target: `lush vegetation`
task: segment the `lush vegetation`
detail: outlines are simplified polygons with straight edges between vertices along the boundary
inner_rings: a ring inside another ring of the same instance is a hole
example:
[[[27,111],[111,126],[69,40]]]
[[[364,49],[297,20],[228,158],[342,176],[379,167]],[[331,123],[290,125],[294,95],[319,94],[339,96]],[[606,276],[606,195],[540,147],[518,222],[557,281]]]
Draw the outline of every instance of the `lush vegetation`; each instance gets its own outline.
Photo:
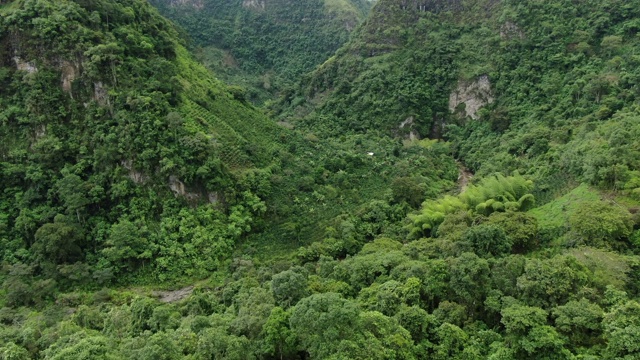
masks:
[[[3,193],[2,259],[13,264],[29,264],[28,271],[66,286],[93,281],[107,285],[115,278],[123,280],[139,269],[151,277],[162,279],[184,274],[200,276],[217,267],[264,206],[242,173],[245,169],[270,166],[280,129],[237,98],[237,94],[209,76],[206,70],[192,61],[177,40],[175,29],[144,1],[118,2],[24,1],[9,9],[2,19],[4,51],[15,56],[7,58],[2,71],[2,153]],[[228,206],[189,206],[217,202]]]
[[[454,154],[472,170],[483,176],[498,172],[506,174],[516,171],[537,181],[541,197],[547,202],[568,181],[579,181],[605,188],[633,191],[637,188],[637,147],[633,145],[637,128],[637,96],[638,8],[636,3],[588,2],[578,5],[566,0],[540,4],[535,2],[486,1],[423,4],[383,0],[346,46],[301,82],[298,88],[286,94],[272,109],[280,118],[328,135],[376,130],[401,136],[411,133],[424,137],[442,137],[452,142]],[[491,84],[490,92],[484,95],[495,100],[474,114],[482,121],[466,121],[464,102],[451,112],[450,94],[462,85],[485,77]]]
[[[330,58],[324,32],[306,33],[303,22],[270,22],[274,19],[321,19],[320,12],[354,7],[350,2],[309,3],[288,13],[272,13],[258,1],[212,3],[195,0],[154,3],[179,20],[196,43],[233,53],[244,72],[278,72],[292,78],[326,60],[264,112],[250,104],[256,95],[218,80],[186,50],[183,34],[144,0],[19,0],[0,2],[0,257],[0,359],[634,359],[640,357],[640,163],[640,130],[635,81],[640,4],[635,1],[412,1],[381,0],[347,43]],[[490,84],[490,93],[475,85],[484,106],[469,116],[469,101],[450,108],[450,93],[481,82]],[[297,55],[284,64],[274,60],[283,53]],[[224,61],[224,53],[210,49],[211,60]],[[303,53],[310,41],[322,46]]]
[[[310,71],[325,60],[347,41],[350,33],[363,20],[372,4],[369,0],[279,0],[275,1],[255,0],[228,0],[224,1],[198,0],[177,1],[171,0],[152,0],[151,3],[158,7],[162,14],[177,22],[189,33],[199,60],[215,72],[220,79],[246,89],[248,99],[257,103],[271,100],[282,91],[294,84],[302,74]]]

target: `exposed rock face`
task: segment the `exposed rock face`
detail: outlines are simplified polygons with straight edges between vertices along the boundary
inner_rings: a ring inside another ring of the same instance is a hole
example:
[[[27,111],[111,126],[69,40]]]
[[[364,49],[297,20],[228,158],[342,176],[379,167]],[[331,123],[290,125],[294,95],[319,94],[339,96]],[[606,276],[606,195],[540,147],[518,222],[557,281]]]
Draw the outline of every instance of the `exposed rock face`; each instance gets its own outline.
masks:
[[[344,28],[345,28],[347,32],[352,32],[355,28],[357,25],[357,21],[355,20],[348,20],[344,22]]]
[[[505,40],[518,39],[524,39],[525,35],[523,31],[514,23],[507,21],[501,26],[500,31],[500,35],[501,39]]]
[[[196,9],[200,9],[204,8],[204,5],[203,0],[169,0],[169,5],[175,7],[179,6],[188,7],[192,7]]]
[[[448,11],[457,12],[472,10],[490,15],[501,0],[468,1],[462,0],[382,0],[378,0],[378,3],[385,2],[399,7],[401,10],[414,12],[418,13],[423,12],[439,13]]]
[[[456,89],[450,94],[449,105],[450,112],[456,112],[461,104],[464,104],[464,109],[465,115],[474,119],[478,119],[477,111],[488,104],[492,104],[494,100],[489,79],[487,75],[483,75],[472,81],[460,81]]]
[[[109,101],[108,94],[107,90],[102,82],[97,82],[95,83],[94,84],[94,94],[93,98],[98,104],[102,106],[109,105]]]
[[[243,0],[242,6],[245,8],[249,9],[260,10],[264,10],[266,6],[265,0]]]
[[[400,8],[404,10],[408,10],[424,12],[433,12],[435,13],[443,11],[452,10],[458,10],[462,8],[462,0],[451,0],[447,1],[435,0],[403,0],[399,2]]]
[[[220,202],[222,197],[219,193],[215,192],[211,192],[213,193],[208,193],[208,200],[210,204],[216,204]]]
[[[418,134],[413,127],[414,127],[415,120],[413,116],[411,116],[406,119],[399,125],[399,129],[404,129],[405,127],[409,129],[410,129],[407,137],[408,137],[409,140],[416,140],[420,139]]]
[[[63,61],[61,65],[62,77],[61,79],[62,83],[62,87],[64,91],[68,93],[73,97],[72,90],[72,83],[79,75],[78,67],[72,63],[67,61]]]
[[[141,184],[145,183],[148,179],[148,177],[141,172],[137,171],[133,168],[133,164],[132,160],[123,160],[121,163],[123,167],[129,171],[128,177],[135,183],[137,184]]]
[[[187,191],[185,184],[179,180],[177,176],[172,175],[169,179],[169,186],[176,196],[180,196],[184,197],[188,200],[196,200],[200,198],[200,194],[192,192]]]
[[[161,302],[166,303],[173,303],[184,299],[190,296],[194,290],[194,286],[190,286],[174,291],[154,291],[153,294],[158,297]]]
[[[25,71],[29,73],[34,73],[38,71],[37,67],[32,63],[30,62],[24,61],[21,57],[17,56],[14,56],[13,59],[15,63],[18,70]]]
[[[199,196],[196,194],[186,192],[186,188],[184,184],[179,180],[177,176],[175,176],[171,175],[169,179],[169,186],[176,196],[187,196],[187,194],[191,194],[192,196],[188,198],[191,199],[196,198]]]
[[[37,126],[35,130],[35,140],[40,139],[47,135],[46,134],[47,131],[46,124],[42,124],[38,126]]]
[[[461,163],[457,161],[458,168],[459,170],[459,174],[457,182],[460,193],[464,192],[467,188],[474,175],[472,172]]]
[[[185,198],[190,201],[195,201],[199,199],[204,195],[210,204],[216,204],[222,201],[222,195],[216,192],[207,193],[201,194],[202,193],[188,191],[184,183],[180,181],[178,177],[172,175],[169,179],[169,187],[173,192],[175,196],[181,196]]]
[[[48,63],[61,71],[61,86],[63,90],[73,97],[72,88],[73,81],[80,77],[80,66],[69,61],[54,59],[53,61],[49,61]],[[34,63],[24,60],[19,56],[17,55],[12,58],[16,66],[17,70],[24,71],[30,74],[38,72],[38,69]]]

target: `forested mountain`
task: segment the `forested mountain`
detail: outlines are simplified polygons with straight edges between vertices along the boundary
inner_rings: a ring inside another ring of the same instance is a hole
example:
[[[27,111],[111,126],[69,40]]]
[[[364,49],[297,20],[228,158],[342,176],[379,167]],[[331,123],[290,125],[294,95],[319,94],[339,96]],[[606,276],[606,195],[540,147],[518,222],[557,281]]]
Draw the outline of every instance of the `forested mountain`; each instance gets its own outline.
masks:
[[[462,158],[470,169],[482,175],[517,170],[538,180],[559,179],[564,182],[570,179],[615,189],[636,189],[638,177],[634,146],[639,74],[636,54],[640,49],[637,24],[640,13],[634,2],[599,1],[574,3],[569,1],[529,2],[480,0],[476,1],[380,1],[371,15],[346,46],[306,78],[275,107],[281,118],[312,128],[316,133],[330,135],[377,130],[392,134],[451,139],[456,157]],[[469,117],[481,121],[466,121]]]
[[[16,1],[2,6],[2,154],[3,260],[11,262],[27,262],[36,267],[31,270],[61,282],[108,281],[114,276],[121,277],[140,267],[160,278],[173,271],[192,273],[201,266],[193,263],[196,253],[209,270],[215,268],[220,257],[228,255],[234,240],[249,226],[251,215],[260,211],[262,204],[253,192],[245,173],[271,166],[280,146],[281,129],[246,103],[241,92],[217,81],[200,65],[194,62],[177,39],[175,28],[144,1],[132,0],[123,2],[67,1]],[[236,228],[232,216],[242,217],[245,223]],[[17,297],[18,302],[33,300]]]
[[[162,13],[179,24],[189,33],[199,59],[223,80],[248,89],[248,99],[258,103],[273,99],[279,92],[295,83],[300,75],[310,71],[329,57],[348,40],[349,35],[365,17],[372,4],[369,0],[171,0],[150,0]]]
[[[0,2],[0,261],[0,359],[635,359],[640,357],[640,120],[637,79],[640,51],[640,1],[379,0],[361,25],[355,26],[367,3],[305,1],[284,7],[285,2],[180,0],[152,3],[185,27],[173,25],[145,0],[16,0]],[[224,83],[214,75],[238,79],[272,72],[294,84],[264,110],[251,103],[269,96]],[[353,32],[333,27],[340,18],[353,20]],[[222,74],[232,57],[241,70]],[[189,40],[201,48],[195,57],[188,52]],[[193,59],[213,61],[212,72]],[[346,44],[325,61],[326,54],[346,40]],[[338,42],[325,42],[335,29]]]

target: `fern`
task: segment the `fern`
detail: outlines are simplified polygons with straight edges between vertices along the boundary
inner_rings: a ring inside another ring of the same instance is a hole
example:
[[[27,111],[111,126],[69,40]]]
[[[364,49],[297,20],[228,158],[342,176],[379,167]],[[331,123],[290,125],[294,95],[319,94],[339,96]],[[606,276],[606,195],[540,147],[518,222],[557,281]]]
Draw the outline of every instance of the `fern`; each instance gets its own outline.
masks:
[[[409,238],[416,238],[422,236],[430,236],[432,232],[444,219],[447,215],[462,210],[467,210],[487,216],[494,212],[515,211],[523,211],[531,208],[535,203],[535,197],[530,193],[533,187],[533,182],[524,178],[516,172],[513,176],[507,177],[500,174],[483,179],[478,185],[470,185],[466,191],[456,196],[447,196],[435,201],[427,201],[423,203],[422,208],[418,214],[409,215],[412,222]]]

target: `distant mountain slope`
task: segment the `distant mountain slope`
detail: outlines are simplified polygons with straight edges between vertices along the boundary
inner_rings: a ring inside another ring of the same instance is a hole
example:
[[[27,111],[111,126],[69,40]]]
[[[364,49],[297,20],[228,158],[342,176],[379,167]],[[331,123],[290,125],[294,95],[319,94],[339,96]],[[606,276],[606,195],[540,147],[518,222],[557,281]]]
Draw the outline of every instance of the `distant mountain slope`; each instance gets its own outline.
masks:
[[[151,0],[152,4],[158,7],[162,13],[182,26],[200,49],[199,57],[224,80],[248,88],[251,100],[263,101],[293,82],[303,73],[310,71],[325,60],[347,40],[351,32],[365,17],[371,4],[368,0],[305,0],[301,1],[279,0],[187,0],[183,1],[169,0]]]
[[[314,128],[330,134],[352,131],[382,130],[391,135],[412,133],[423,137],[437,131],[436,126],[447,115],[449,95],[460,75],[461,62],[470,61],[462,53],[473,51],[459,42],[461,34],[488,22],[493,15],[491,9],[497,8],[496,1],[485,0],[465,3],[438,1],[397,1],[387,0],[378,2],[373,8],[369,17],[353,36],[351,40],[332,57],[301,81],[298,90],[286,94],[281,103],[273,108],[282,112],[282,118],[302,118]],[[485,46],[482,41],[471,46]],[[484,69],[476,69],[481,75]]]
[[[381,0],[373,9],[369,18],[346,45],[334,56],[303,80],[297,90],[288,93],[274,109],[282,119],[327,134],[379,130],[401,136],[445,137],[453,141],[456,153],[473,170],[485,174],[516,170],[542,179],[563,182],[574,179],[612,188],[635,188],[640,168],[630,153],[635,153],[637,124],[638,68],[640,6],[639,2],[599,1],[502,1],[486,0],[465,2]],[[615,149],[603,150],[598,142],[610,142]]]

